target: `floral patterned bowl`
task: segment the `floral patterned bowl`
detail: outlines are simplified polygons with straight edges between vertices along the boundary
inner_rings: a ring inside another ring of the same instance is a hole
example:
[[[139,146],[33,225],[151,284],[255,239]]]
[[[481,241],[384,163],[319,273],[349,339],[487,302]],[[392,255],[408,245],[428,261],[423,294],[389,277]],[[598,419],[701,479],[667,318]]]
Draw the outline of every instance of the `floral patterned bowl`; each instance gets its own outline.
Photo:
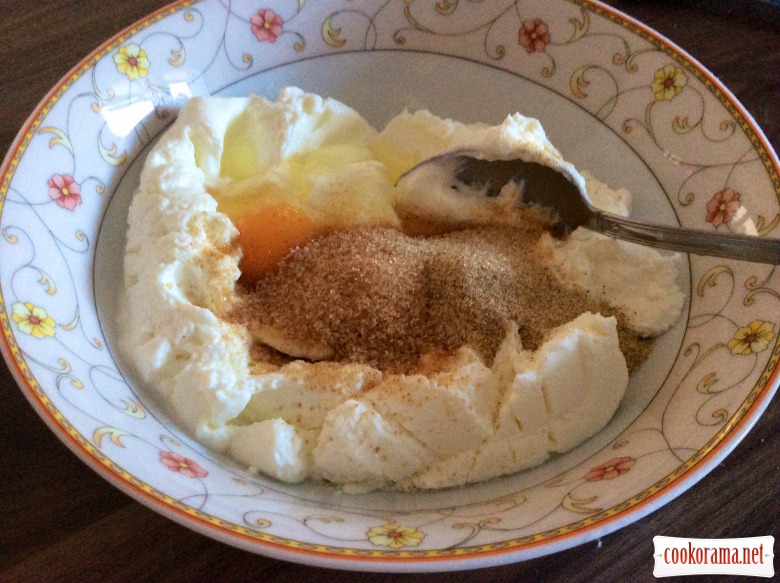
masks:
[[[248,550],[290,560],[351,569],[413,571],[482,567],[551,553],[601,536],[650,513],[703,477],[738,443],[767,405],[777,387],[780,317],[775,267],[690,256],[681,279],[690,299],[680,323],[658,340],[652,357],[632,378],[627,397],[607,429],[574,450],[530,471],[472,486],[435,492],[344,495],[318,484],[287,485],[253,475],[199,445],[177,428],[113,352],[127,208],[147,149],[190,95],[259,93],[273,98],[281,86],[294,85],[343,100],[379,127],[405,107],[463,120],[495,123],[514,110],[539,118],[566,157],[610,184],[629,188],[635,195],[635,215],[697,228],[774,236],[780,223],[778,161],[756,124],[717,79],[679,49],[633,20],[590,0],[519,1],[507,4],[373,0],[253,1],[231,4],[207,0],[177,3],[155,13],[97,49],[50,92],[25,125],[3,164],[0,258],[2,350],[25,395],[58,436],[88,464],[122,490],[157,511],[204,534]]]

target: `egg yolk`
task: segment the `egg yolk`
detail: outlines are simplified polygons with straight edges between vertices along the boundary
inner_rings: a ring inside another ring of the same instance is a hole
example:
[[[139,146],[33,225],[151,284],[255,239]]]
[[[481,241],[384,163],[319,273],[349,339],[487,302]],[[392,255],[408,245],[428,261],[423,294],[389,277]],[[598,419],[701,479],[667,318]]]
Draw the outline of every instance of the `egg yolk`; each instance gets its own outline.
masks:
[[[239,232],[237,241],[243,252],[239,267],[242,273],[241,278],[246,284],[253,284],[276,269],[279,264],[293,249],[306,243],[321,233],[321,229],[303,212],[291,206],[283,204],[275,204],[260,207],[246,213],[234,220],[234,224]]]

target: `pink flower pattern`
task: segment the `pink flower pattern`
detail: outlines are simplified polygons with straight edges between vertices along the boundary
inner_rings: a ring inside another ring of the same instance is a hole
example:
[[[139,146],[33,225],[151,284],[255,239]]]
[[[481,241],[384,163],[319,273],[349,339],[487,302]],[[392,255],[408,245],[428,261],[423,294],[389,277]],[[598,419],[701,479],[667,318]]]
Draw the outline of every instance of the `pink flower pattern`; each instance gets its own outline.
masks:
[[[184,457],[174,452],[160,452],[160,461],[172,471],[180,473],[185,476],[192,478],[202,478],[208,475],[208,471],[203,468],[195,461]]]
[[[261,42],[275,42],[279,36],[283,33],[283,19],[271,9],[261,9],[251,16],[250,22],[252,31],[257,40]]]
[[[636,462],[636,460],[630,457],[621,457],[612,459],[602,464],[594,467],[583,477],[590,482],[600,481],[606,479],[613,479],[629,471]]]
[[[716,227],[731,221],[740,206],[740,202],[741,194],[730,188],[726,188],[713,196],[707,203],[707,211],[706,220],[711,223]]]
[[[536,52],[543,51],[550,41],[550,37],[548,25],[539,18],[524,21],[519,30],[518,43],[526,49],[527,53],[531,54]]]
[[[48,180],[49,192],[50,198],[60,207],[70,211],[74,211],[76,207],[82,203],[80,192],[81,187],[70,174],[55,174]]]

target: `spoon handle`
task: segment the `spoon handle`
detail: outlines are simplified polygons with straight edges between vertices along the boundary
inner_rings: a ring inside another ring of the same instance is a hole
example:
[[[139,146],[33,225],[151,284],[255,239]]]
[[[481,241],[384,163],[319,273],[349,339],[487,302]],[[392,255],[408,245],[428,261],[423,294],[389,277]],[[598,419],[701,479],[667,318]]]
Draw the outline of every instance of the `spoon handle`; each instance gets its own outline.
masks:
[[[656,247],[701,255],[776,265],[780,264],[780,239],[776,239],[740,234],[713,232],[652,224],[608,213],[597,212],[587,226],[599,232],[624,240]]]

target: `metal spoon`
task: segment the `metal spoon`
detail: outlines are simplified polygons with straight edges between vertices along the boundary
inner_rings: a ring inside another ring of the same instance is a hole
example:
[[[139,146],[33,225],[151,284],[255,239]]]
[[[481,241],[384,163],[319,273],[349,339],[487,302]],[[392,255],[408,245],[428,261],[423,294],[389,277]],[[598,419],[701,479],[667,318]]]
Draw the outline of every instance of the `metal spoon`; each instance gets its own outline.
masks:
[[[454,151],[427,159],[404,173],[397,181],[397,185],[424,171],[433,171],[451,178],[450,185],[453,190],[472,193],[479,192],[489,197],[496,197],[507,183],[514,181],[519,185],[521,202],[543,206],[553,210],[560,216],[555,228],[556,234],[565,234],[580,226],[613,237],[649,246],[703,255],[776,265],[780,264],[780,240],[740,234],[713,232],[654,224],[620,216],[600,210],[591,205],[578,182],[564,167],[559,171],[544,165],[518,159],[490,161],[476,158],[469,151]]]

